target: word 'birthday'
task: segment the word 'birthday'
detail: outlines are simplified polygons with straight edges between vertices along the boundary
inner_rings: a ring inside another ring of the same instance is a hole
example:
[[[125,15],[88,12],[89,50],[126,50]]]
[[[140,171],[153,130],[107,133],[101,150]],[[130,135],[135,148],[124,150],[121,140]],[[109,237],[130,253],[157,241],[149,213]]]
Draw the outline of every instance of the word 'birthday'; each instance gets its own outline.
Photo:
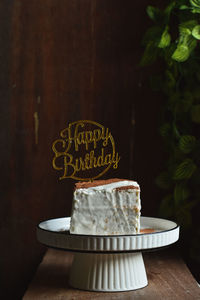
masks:
[[[52,148],[55,154],[53,161],[53,165],[54,169],[59,170],[63,170],[63,175],[58,179],[73,178],[79,180],[91,180],[99,177],[105,173],[110,167],[117,168],[120,160],[119,154],[115,152],[115,145],[114,140],[111,133],[108,128],[106,129],[101,125],[93,121],[87,120],[70,123],[66,129],[62,130],[60,134],[61,138],[56,140],[53,144]],[[100,168],[99,173],[95,172],[90,172],[90,176],[86,176],[85,171],[96,169]],[[88,126],[88,124],[93,127],[95,126],[96,128],[92,130],[85,130]],[[81,156],[77,156],[79,153],[80,152]],[[60,166],[61,162],[63,164]]]

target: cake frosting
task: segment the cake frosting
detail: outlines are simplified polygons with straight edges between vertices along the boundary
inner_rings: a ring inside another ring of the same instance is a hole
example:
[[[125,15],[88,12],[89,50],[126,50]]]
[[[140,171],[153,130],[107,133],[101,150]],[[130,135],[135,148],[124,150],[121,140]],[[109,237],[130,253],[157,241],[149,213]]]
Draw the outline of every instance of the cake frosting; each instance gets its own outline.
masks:
[[[135,234],[140,232],[140,212],[141,208],[140,197],[140,189],[139,185],[136,181],[114,178],[113,179],[103,180],[96,180],[92,182],[80,182],[76,183],[73,199],[71,220],[70,227],[70,233],[75,234],[98,235],[114,235]]]

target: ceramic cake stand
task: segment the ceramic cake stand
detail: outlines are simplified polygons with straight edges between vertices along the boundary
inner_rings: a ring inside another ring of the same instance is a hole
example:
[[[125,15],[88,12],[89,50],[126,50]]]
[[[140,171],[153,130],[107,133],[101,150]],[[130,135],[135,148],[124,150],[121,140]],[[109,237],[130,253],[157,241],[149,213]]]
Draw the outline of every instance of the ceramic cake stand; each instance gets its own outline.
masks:
[[[70,274],[70,285],[75,288],[93,291],[112,292],[133,290],[145,287],[148,283],[142,253],[144,251],[156,249],[175,243],[179,237],[179,226],[175,223],[171,221],[163,219],[145,217],[141,217],[141,229],[146,228],[154,229],[153,233],[147,233],[131,235],[109,236],[97,236],[79,235],[69,234],[70,217],[47,220],[39,224],[37,230],[37,237],[39,242],[47,246],[74,252],[74,258]]]

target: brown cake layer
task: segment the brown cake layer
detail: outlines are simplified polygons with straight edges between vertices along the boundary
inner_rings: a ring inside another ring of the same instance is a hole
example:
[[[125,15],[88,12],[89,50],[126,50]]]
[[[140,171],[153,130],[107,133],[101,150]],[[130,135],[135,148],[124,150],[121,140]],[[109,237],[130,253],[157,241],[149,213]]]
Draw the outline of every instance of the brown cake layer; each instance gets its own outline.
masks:
[[[150,228],[144,228],[146,229],[142,229],[141,228],[140,233],[146,234],[144,233],[151,233],[155,232],[155,230]]]
[[[95,180],[91,182],[79,182],[75,184],[75,189],[86,188],[87,188],[103,185],[109,184],[114,182],[118,182],[127,180],[127,179],[111,178],[113,179],[101,180]],[[134,189],[138,189],[138,187],[130,186],[122,186],[124,187],[120,187],[116,189],[124,189],[122,190],[129,188],[127,189],[131,188]]]
[[[117,187],[116,190],[121,191],[122,190],[135,189],[139,190],[139,187],[137,186],[128,185],[130,186],[125,186]]]

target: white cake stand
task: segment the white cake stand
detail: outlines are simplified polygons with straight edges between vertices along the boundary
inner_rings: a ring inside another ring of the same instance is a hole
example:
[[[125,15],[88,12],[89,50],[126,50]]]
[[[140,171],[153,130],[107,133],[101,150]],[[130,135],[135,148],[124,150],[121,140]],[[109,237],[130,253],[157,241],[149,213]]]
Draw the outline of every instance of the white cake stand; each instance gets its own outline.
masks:
[[[37,228],[37,235],[38,241],[46,246],[74,252],[74,258],[70,274],[70,285],[75,288],[93,291],[112,292],[133,290],[145,287],[148,283],[142,253],[144,251],[156,249],[167,246],[177,241],[179,237],[179,226],[174,222],[168,220],[156,218],[141,217],[141,229],[145,228],[150,228],[156,230],[152,233],[147,233],[131,235],[105,236],[74,235],[69,233],[70,217],[47,220],[39,224]]]

